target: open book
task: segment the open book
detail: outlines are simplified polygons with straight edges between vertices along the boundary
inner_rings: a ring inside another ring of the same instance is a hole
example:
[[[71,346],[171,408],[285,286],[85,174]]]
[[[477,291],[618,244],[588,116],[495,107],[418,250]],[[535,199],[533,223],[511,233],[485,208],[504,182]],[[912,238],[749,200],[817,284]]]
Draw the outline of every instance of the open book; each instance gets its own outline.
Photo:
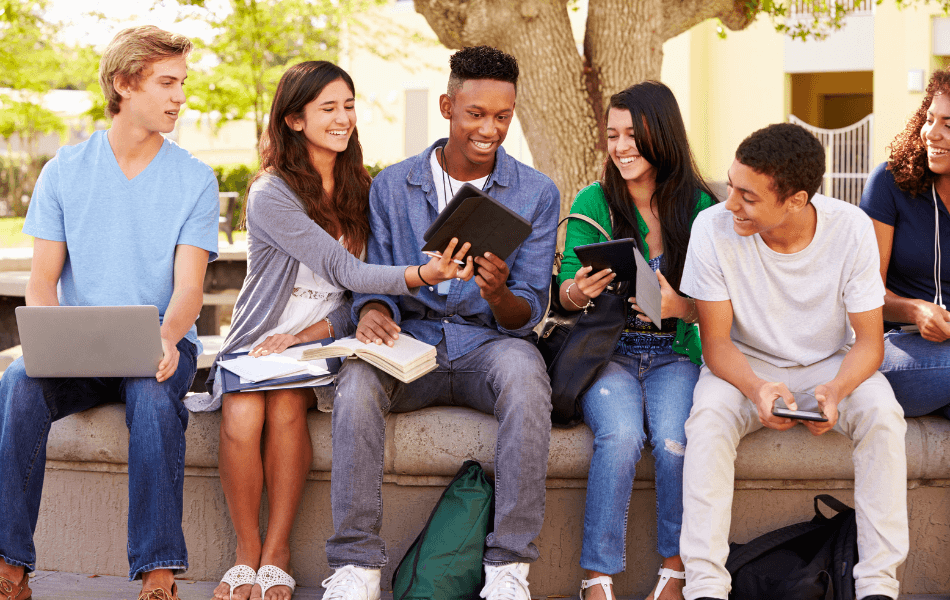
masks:
[[[397,339],[392,347],[385,345],[367,344],[352,338],[345,338],[318,348],[309,348],[303,351],[301,360],[306,361],[336,357],[353,357],[362,359],[379,369],[406,383],[413,381],[434,370],[437,365],[435,347],[402,334]]]

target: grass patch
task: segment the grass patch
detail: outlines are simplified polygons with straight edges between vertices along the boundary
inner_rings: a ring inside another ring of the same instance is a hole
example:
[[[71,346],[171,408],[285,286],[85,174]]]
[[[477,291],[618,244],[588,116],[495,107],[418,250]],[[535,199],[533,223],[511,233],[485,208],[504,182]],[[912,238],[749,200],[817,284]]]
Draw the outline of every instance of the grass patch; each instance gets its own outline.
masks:
[[[25,247],[32,247],[33,238],[22,233],[25,217],[6,217],[0,219],[0,247],[6,248]]]

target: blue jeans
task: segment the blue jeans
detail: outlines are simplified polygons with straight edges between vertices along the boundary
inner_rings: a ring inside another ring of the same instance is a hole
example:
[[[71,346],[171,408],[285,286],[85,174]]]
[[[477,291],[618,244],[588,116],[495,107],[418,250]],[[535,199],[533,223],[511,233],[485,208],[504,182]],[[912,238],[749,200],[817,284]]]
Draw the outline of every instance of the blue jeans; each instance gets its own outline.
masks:
[[[196,347],[183,338],[177,345],[180,355],[176,374],[161,384],[153,378],[30,378],[25,373],[21,358],[9,366],[0,381],[0,514],[0,555],[7,564],[25,567],[27,573],[35,569],[36,554],[33,538],[37,522],[45,471],[47,439],[52,422],[104,403],[123,401],[126,405],[126,423],[129,429],[129,487],[128,550],[131,580],[155,569],[187,570],[187,553],[182,527],[185,436],[189,415],[181,400],[189,390],[196,371]]]
[[[466,406],[497,417],[499,423],[495,452],[495,501],[494,530],[486,539],[485,563],[495,565],[535,561],[539,554],[533,542],[543,525],[546,474],[551,426],[550,382],[537,347],[523,339],[505,337],[493,339],[455,360],[447,360],[444,337],[437,346],[438,369],[407,385],[360,360],[346,360],[339,373],[332,417],[332,453],[331,498],[334,533],[326,545],[329,567],[338,568],[349,565],[378,570],[388,562],[384,543],[379,535],[382,519],[382,486],[387,412],[409,412],[429,406]]]
[[[950,341],[939,343],[927,341],[918,333],[905,333],[898,331],[892,331],[885,334],[885,356],[880,370],[891,385],[898,401],[904,409],[906,417],[915,417],[929,414],[935,411],[950,420]]]
[[[582,399],[584,419],[594,433],[594,452],[589,471],[585,511],[583,544],[580,564],[585,569],[612,575],[624,571],[628,512],[636,466],[645,441],[650,441],[655,459],[656,494],[658,526],[658,552],[665,557],[678,555],[682,516],[682,476],[686,443],[685,426],[692,404],[692,395],[700,369],[682,354],[663,354],[615,355]]]

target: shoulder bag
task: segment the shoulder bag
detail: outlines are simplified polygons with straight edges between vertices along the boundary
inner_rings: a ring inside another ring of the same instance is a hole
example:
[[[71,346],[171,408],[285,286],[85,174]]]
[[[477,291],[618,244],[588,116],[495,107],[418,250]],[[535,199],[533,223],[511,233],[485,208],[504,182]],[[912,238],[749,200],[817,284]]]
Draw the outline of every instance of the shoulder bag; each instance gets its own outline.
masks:
[[[555,273],[552,277],[550,309],[539,334],[538,347],[545,361],[552,388],[552,424],[560,426],[572,426],[582,421],[583,417],[578,401],[595,380],[612,355],[621,335],[627,316],[627,285],[622,285],[613,291],[609,288],[592,301],[588,307],[579,311],[566,311],[559,302],[559,287],[556,274],[560,269],[563,252],[558,252],[555,259]],[[609,241],[613,238],[594,220],[580,214],[570,214],[559,222],[558,228],[569,219],[582,220],[593,226]]]

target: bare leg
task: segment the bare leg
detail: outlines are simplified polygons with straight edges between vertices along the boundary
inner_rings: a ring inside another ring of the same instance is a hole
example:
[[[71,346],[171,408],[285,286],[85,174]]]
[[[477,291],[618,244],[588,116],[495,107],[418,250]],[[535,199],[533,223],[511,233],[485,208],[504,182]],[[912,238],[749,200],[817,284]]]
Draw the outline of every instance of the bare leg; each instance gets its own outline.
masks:
[[[655,598],[653,591],[648,598],[651,600],[684,600],[683,589],[685,585],[685,580],[673,578],[671,578],[667,583],[659,598]],[[684,563],[679,555],[663,559],[662,567],[681,572],[685,570]]]
[[[19,589],[21,584],[26,583],[27,587],[20,595],[25,597],[31,594],[28,585],[28,579],[24,567],[20,566],[9,565],[0,557],[0,576],[13,584],[14,595],[16,595],[15,590]]]
[[[582,600],[614,600],[613,588],[611,585],[611,596],[608,598],[605,594],[601,585],[598,584],[590,587],[585,590]],[[591,579],[603,576],[610,576],[610,575],[590,570],[585,570],[586,574],[585,579]]]
[[[236,564],[245,564],[256,570],[260,567],[261,543],[259,515],[263,485],[263,468],[261,456],[261,439],[265,416],[265,392],[245,392],[225,395],[223,402],[220,435],[219,468],[221,481],[237,539]],[[233,599],[246,600],[251,594],[251,585],[242,585],[233,590]],[[222,583],[214,589],[214,599],[219,600],[229,600],[229,585]]]
[[[152,571],[143,573],[142,580],[142,591],[153,590],[160,587],[170,592],[175,584],[173,571],[169,569],[157,569]]]
[[[307,410],[316,404],[316,397],[311,389],[307,388],[276,390],[267,393],[264,432],[264,474],[266,482],[269,510],[267,531],[261,556],[261,565],[267,564],[276,566],[286,572],[290,567],[289,539],[312,461],[312,445],[307,420]],[[274,586],[268,590],[266,600],[289,600],[292,594],[287,586]],[[252,598],[260,597],[261,589],[255,584]]]

